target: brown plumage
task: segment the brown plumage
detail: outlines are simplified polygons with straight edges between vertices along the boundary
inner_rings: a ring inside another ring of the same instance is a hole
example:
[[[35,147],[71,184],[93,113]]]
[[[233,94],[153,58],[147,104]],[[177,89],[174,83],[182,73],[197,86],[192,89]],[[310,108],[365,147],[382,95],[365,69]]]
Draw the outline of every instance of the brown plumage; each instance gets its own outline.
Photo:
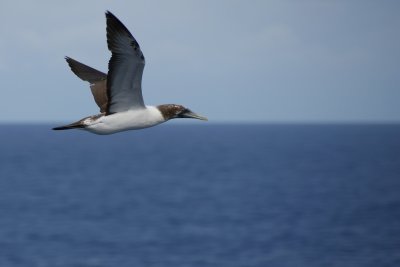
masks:
[[[65,57],[66,60],[74,74],[75,74],[81,79],[90,83],[90,88],[95,101],[99,108],[101,113],[107,112],[106,111],[108,101],[107,90],[107,75],[104,73],[86,65],[75,60],[69,57]]]
[[[175,118],[185,110],[186,108],[180,105],[174,104],[163,104],[156,107],[159,109],[165,120],[169,120],[170,119]]]

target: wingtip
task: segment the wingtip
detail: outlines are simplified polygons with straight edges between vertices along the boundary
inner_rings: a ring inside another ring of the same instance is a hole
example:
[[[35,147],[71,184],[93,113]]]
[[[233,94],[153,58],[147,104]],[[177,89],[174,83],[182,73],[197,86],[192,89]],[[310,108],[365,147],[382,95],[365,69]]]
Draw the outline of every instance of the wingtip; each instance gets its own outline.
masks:
[[[105,16],[106,14],[106,18],[112,17],[116,17],[115,16],[111,11],[107,10],[106,9]]]
[[[120,27],[121,27],[125,29],[125,30],[129,32],[129,31],[125,26],[113,13],[108,10],[105,12],[107,23],[107,25],[112,24],[120,24],[119,28]]]
[[[73,66],[72,65],[74,60],[71,58],[67,56],[65,56],[65,59],[67,63],[71,70],[73,70]]]

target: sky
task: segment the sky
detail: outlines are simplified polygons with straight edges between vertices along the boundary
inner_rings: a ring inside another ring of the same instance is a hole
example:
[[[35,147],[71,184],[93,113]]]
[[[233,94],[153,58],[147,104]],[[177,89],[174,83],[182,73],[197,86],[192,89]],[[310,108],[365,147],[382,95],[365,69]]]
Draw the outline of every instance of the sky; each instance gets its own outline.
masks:
[[[69,69],[63,57],[69,56],[106,73],[110,53],[107,49],[104,12],[109,9],[125,24],[138,41],[146,58],[143,80],[143,95],[147,105],[170,103],[182,104],[207,117],[212,122],[293,122],[297,123],[376,122],[400,122],[400,1],[382,1],[306,0],[302,1],[268,0],[239,1],[235,0],[199,0],[79,1],[75,0],[65,1],[44,0],[38,1],[2,0],[0,6],[0,67],[1,90],[0,122],[70,122],[99,112],[93,100],[87,83],[79,80]]]

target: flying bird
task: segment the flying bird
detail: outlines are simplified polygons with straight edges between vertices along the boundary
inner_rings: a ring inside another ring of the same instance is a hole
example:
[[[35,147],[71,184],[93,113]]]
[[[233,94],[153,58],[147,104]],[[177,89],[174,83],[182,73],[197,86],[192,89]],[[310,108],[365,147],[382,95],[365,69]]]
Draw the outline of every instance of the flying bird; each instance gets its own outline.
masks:
[[[115,15],[107,10],[106,17],[107,45],[112,54],[108,66],[108,74],[104,73],[79,62],[67,56],[66,60],[73,72],[81,79],[90,83],[90,88],[96,103],[100,109],[100,114],[89,116],[68,125],[52,128],[56,130],[79,129],[102,135],[111,134],[123,131],[141,129],[154,126],[172,119],[179,118],[190,118],[204,120],[208,118],[199,115],[184,106],[175,104],[166,104],[155,106],[145,105],[143,100],[141,87],[143,70],[145,65],[145,58],[138,43],[129,31]]]

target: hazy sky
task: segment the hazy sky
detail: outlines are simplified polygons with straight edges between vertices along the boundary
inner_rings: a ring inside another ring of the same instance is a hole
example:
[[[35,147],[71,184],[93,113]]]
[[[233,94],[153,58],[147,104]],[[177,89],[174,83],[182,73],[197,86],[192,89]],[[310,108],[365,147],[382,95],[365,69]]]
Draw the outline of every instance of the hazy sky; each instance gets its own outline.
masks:
[[[185,0],[151,1],[58,1],[50,0],[32,1],[2,0],[0,4],[0,70],[2,103],[0,107],[0,121],[37,122],[73,121],[98,112],[89,90],[88,84],[75,77],[64,61],[64,56],[69,56],[106,72],[110,54],[106,47],[104,11],[109,9],[129,28],[140,44],[146,58],[143,85],[146,104],[179,103],[207,116],[213,121],[318,122],[355,121],[380,122],[392,121],[400,122],[400,1],[266,1],[241,1],[225,0],[189,1]]]

